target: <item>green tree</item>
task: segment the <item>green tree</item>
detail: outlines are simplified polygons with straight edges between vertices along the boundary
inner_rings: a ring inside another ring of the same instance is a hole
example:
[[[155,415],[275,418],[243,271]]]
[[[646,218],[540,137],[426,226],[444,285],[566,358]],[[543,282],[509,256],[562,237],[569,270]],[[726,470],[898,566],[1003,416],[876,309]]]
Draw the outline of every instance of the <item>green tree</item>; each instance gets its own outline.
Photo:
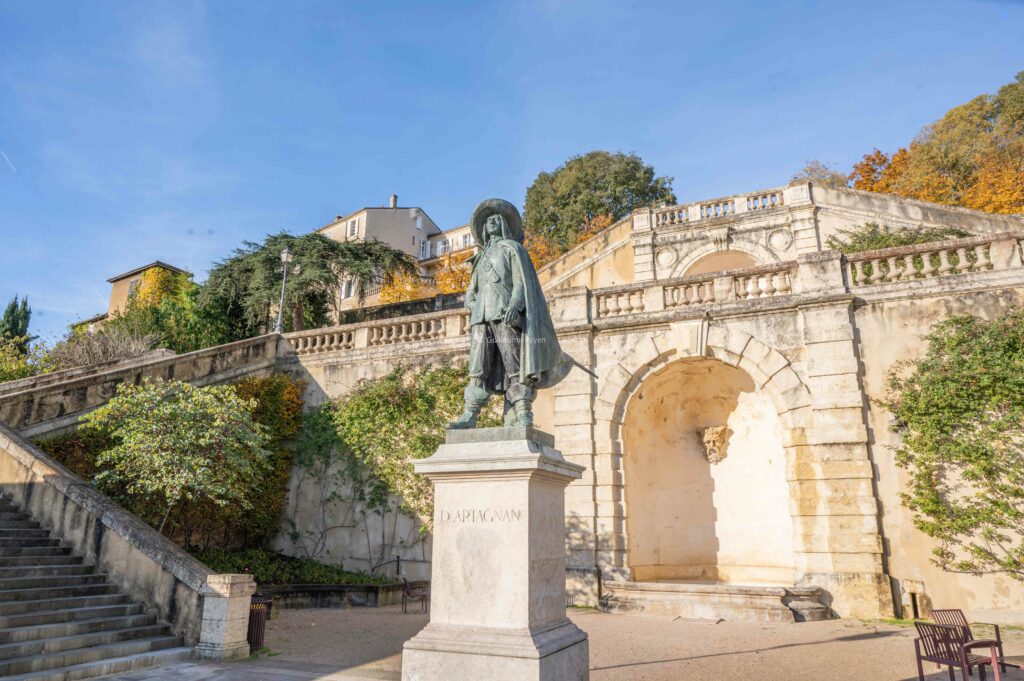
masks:
[[[791,178],[791,182],[812,182],[816,184],[832,188],[846,188],[850,185],[848,176],[829,164],[814,159],[807,162],[802,170]]]
[[[416,272],[416,262],[406,254],[376,240],[339,242],[317,233],[295,236],[282,232],[267,237],[262,244],[247,242],[229,258],[216,264],[203,287],[200,302],[224,320],[233,339],[250,337],[270,329],[279,299],[282,274],[280,256],[283,249],[288,246],[294,255],[293,265],[288,275],[286,293],[286,315],[293,330],[326,324],[335,305],[339,284],[344,278],[354,281],[354,292],[361,304],[370,287],[378,283],[390,283],[395,274]]]
[[[890,396],[887,406],[904,429],[902,443],[897,450],[897,463],[910,471],[909,490],[902,495],[904,504],[915,513],[915,527],[939,541],[934,551],[935,562],[946,570],[974,574],[1003,573],[1024,582],[1024,310],[1015,310],[997,319],[985,320],[970,316],[957,316],[935,326],[927,338],[928,348],[924,357],[909,366],[898,366],[889,374]]]
[[[612,153],[605,151],[593,151],[586,154],[572,157],[552,172],[541,172],[527,190],[524,220],[529,230],[554,242],[563,252],[577,243],[579,233],[589,227],[595,219],[607,216],[614,222],[626,216],[634,209],[663,202],[674,203],[676,199],[671,186],[673,178],[655,175],[654,167],[645,164],[637,154]]]
[[[28,348],[28,343],[32,340],[28,333],[31,314],[31,309],[28,304],[26,296],[19,301],[16,294],[5,308],[3,315],[0,319],[0,339],[17,339],[17,345],[21,352],[25,353]]]
[[[99,487],[150,499],[158,517],[148,518],[162,532],[169,516],[182,503],[208,501],[220,507],[232,506],[242,512],[253,507],[251,492],[269,472],[272,454],[268,450],[269,438],[265,429],[254,420],[255,401],[245,399],[231,386],[195,387],[187,383],[146,378],[140,385],[121,383],[109,402],[83,417],[84,427],[110,436],[114,444],[98,456],[96,482]]]

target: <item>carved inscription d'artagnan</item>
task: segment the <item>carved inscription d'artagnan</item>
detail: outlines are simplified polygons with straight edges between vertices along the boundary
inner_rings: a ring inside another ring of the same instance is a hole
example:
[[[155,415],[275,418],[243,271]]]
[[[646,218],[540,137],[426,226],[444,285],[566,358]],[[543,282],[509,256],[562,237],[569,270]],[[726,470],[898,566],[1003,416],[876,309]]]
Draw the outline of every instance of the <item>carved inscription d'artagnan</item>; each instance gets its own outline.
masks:
[[[441,509],[439,516],[439,523],[512,523],[520,521],[522,517],[522,511],[518,509],[508,509],[494,508],[474,509],[470,508],[452,511]]]

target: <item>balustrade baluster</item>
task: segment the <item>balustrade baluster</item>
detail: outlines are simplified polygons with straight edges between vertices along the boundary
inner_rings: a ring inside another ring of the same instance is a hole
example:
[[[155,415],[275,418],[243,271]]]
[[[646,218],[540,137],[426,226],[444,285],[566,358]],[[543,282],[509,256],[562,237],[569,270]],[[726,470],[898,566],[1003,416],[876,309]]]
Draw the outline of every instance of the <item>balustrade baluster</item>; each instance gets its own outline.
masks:
[[[881,267],[882,259],[871,259],[870,263],[872,270],[869,281],[873,285],[882,281],[884,274]]]
[[[958,273],[962,273],[970,271],[971,267],[971,264],[968,259],[967,247],[958,247],[956,250],[958,262],[957,265],[957,269]]]
[[[890,282],[895,282],[900,280],[902,274],[897,265],[896,256],[889,256],[886,260],[888,270],[887,277]]]
[[[761,292],[760,297],[771,297],[775,295],[776,289],[774,278],[774,273],[766,273],[763,277],[759,277],[759,284]]]
[[[790,293],[792,290],[792,284],[789,271],[785,270],[779,273],[779,279],[778,294],[783,295]]]
[[[937,270],[932,262],[932,257],[936,254],[933,252],[925,252],[920,254],[923,264],[920,274],[924,278],[932,276],[936,273]]]
[[[607,296],[599,296],[597,300],[598,304],[598,318],[608,316],[609,313]]]
[[[954,270],[954,266],[950,263],[949,256],[949,249],[939,249],[940,266],[938,272],[940,276],[945,275]]]
[[[992,265],[990,257],[990,244],[980,244],[975,246],[975,252],[977,257],[976,264],[977,269],[982,270],[990,269]]]

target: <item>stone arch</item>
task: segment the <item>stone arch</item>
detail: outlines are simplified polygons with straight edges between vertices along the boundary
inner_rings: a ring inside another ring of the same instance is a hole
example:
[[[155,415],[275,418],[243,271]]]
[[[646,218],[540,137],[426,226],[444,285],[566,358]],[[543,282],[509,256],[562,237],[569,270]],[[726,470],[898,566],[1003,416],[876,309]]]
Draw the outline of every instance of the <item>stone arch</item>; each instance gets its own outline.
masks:
[[[626,550],[629,541],[625,519],[629,515],[624,494],[627,474],[623,462],[625,451],[623,444],[627,407],[645,380],[679,360],[688,359],[714,359],[745,372],[774,405],[781,427],[787,477],[797,458],[795,449],[803,443],[803,434],[811,425],[811,396],[807,387],[785,357],[775,349],[747,333],[718,326],[702,331],[698,325],[679,325],[641,340],[608,371],[599,389],[594,409],[595,435],[599,452],[604,452],[609,460],[594,465],[611,468],[611,481],[620,488],[612,497],[617,499],[622,517],[609,523],[620,536],[615,542],[616,550],[603,554],[601,567],[609,578],[630,579]],[[805,552],[804,537],[793,531],[793,554]],[[799,487],[791,484],[789,490],[791,502],[799,493]]]
[[[700,260],[710,255],[727,250],[743,253],[750,256],[760,265],[769,264],[782,261],[780,256],[771,249],[758,243],[736,238],[729,240],[727,248],[722,248],[714,242],[707,242],[682,255],[672,268],[669,278],[683,277],[689,269]]]

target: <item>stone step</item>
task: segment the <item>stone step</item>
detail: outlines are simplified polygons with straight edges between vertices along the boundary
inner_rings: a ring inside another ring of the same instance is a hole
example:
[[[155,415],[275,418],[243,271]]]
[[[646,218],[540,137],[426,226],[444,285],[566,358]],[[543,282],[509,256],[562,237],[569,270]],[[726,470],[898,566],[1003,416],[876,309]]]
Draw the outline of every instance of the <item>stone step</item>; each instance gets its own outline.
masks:
[[[32,538],[46,538],[50,535],[48,530],[36,527],[37,528],[6,528],[0,529],[0,538],[18,540]]]
[[[21,519],[4,519],[0,518],[0,532],[5,532],[10,530],[29,529],[43,529],[37,522],[29,518]]]
[[[139,614],[111,617],[103,617],[76,621],[42,624],[6,629],[0,629],[0,644],[76,635],[119,629],[128,629],[152,625],[158,622],[156,614],[143,612]]]
[[[603,584],[602,609],[609,612],[630,614],[634,613],[695,619],[759,622],[791,622],[804,621],[789,604],[795,601],[816,602],[822,595],[817,587],[737,585],[726,583],[687,581],[659,582],[620,582],[608,581]]]
[[[17,548],[28,547],[59,546],[60,542],[58,539],[46,536],[30,537],[14,537],[0,536],[0,548]]]
[[[5,677],[6,681],[72,681],[76,679],[87,679],[185,661],[191,653],[191,648],[181,647],[178,639],[172,636],[102,645],[20,659],[0,664],[0,674],[15,674],[15,676]],[[26,671],[16,671],[28,667]]]
[[[117,617],[143,613],[143,605],[134,603],[112,605],[87,607],[70,609],[58,609],[32,612],[15,615],[0,616],[0,629],[75,621],[105,617]]]
[[[165,624],[152,624],[139,627],[103,630],[82,634],[76,634],[4,644],[0,644],[0,660],[40,655],[132,640],[170,636],[169,626]]]
[[[821,621],[832,619],[832,613],[829,607],[817,601],[806,599],[789,600],[786,604],[794,613],[797,622],[816,621]]]
[[[90,564],[80,564],[76,565],[40,565],[5,567],[0,567],[0,580],[7,578],[81,575],[94,573],[94,566]]]
[[[99,582],[46,587],[15,589],[0,591],[0,604],[22,601],[41,601],[78,596],[101,595],[113,593],[118,593],[115,585],[105,582]]]
[[[65,554],[64,555],[20,556],[0,556],[0,568],[6,567],[49,565],[61,565],[82,564],[83,560],[80,556]]]
[[[93,573],[80,575],[60,575],[16,577],[0,579],[0,591],[5,591],[17,589],[37,588],[70,586],[82,584],[104,583],[108,577],[102,573]]]
[[[30,519],[30,515],[21,511],[4,510],[0,510],[0,521],[11,520],[25,520]]]
[[[0,615],[12,615],[43,610],[54,610],[119,604],[128,602],[127,596],[119,593],[112,593],[108,594],[98,594],[71,596],[60,598],[51,598],[44,600],[19,600],[0,603]]]
[[[71,553],[70,547],[54,545],[45,545],[43,546],[18,546],[0,547],[0,557],[36,556],[67,555]]]

